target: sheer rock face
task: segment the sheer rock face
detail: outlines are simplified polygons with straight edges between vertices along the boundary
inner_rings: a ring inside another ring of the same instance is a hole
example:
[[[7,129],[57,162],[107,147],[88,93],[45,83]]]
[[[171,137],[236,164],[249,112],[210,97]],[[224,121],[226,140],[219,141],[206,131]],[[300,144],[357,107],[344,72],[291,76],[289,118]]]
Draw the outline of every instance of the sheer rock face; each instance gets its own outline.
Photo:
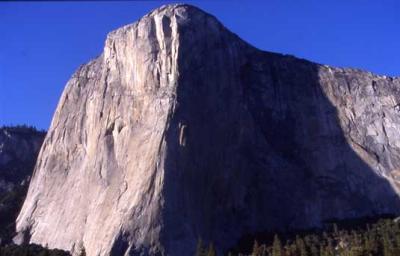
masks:
[[[399,213],[398,180],[400,173],[400,142],[399,138],[400,116],[400,79],[380,76],[358,70],[333,68],[286,56],[257,50],[228,31],[213,17],[192,6],[184,5],[167,5],[156,10],[135,23],[108,34],[103,55],[79,69],[69,82],[62,96],[40,154],[26,200],[17,221],[18,242],[30,242],[68,250],[77,255],[83,247],[88,255],[134,255],[141,254],[190,255],[199,237],[214,243],[219,250],[227,249],[243,234],[259,231],[314,227],[331,218],[349,218],[382,213]]]

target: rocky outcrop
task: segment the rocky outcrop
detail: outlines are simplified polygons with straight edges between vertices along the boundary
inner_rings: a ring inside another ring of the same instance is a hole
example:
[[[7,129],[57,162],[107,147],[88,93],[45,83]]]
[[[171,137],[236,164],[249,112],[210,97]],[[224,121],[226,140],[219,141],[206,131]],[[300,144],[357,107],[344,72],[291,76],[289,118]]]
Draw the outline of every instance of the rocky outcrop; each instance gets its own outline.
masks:
[[[219,250],[227,249],[243,234],[260,231],[315,227],[332,218],[348,218],[385,213],[399,213],[398,184],[400,171],[398,132],[399,126],[400,79],[381,76],[358,70],[327,67],[294,57],[260,51],[249,45],[223,27],[215,18],[194,7],[186,5],[167,5],[152,12],[137,22],[109,33],[101,56],[78,69],[65,88],[40,154],[26,200],[17,221],[18,242],[31,242],[67,250],[77,254],[84,248],[88,255],[190,255],[199,237],[206,241],[212,241]]]
[[[21,207],[26,194],[28,182],[32,174],[36,158],[44,138],[46,132],[38,131],[33,128],[25,126],[16,126],[12,127],[0,127],[0,244],[10,242],[15,229],[15,220]]]

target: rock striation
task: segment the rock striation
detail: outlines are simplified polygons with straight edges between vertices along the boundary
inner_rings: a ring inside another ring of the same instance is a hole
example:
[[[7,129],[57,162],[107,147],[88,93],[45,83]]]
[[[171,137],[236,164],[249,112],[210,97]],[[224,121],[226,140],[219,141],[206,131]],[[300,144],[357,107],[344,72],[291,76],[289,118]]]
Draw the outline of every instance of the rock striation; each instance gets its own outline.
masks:
[[[65,88],[39,156],[26,200],[17,221],[17,243],[30,242],[70,251],[77,256],[84,248],[87,255],[191,255],[199,237],[214,244],[221,251],[233,245],[241,235],[258,231],[316,227],[333,218],[349,218],[387,213],[399,213],[400,151],[400,79],[376,75],[360,70],[328,67],[290,56],[261,51],[251,46],[229,31],[212,16],[192,6],[179,4],[163,6],[133,23],[108,34],[102,55],[77,70]]]

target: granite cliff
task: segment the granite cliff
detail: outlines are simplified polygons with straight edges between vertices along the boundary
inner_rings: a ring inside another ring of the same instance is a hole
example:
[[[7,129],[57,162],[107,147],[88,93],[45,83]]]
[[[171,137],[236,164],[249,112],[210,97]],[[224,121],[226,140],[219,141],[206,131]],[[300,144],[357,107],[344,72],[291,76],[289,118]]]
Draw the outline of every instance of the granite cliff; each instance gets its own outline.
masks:
[[[360,70],[329,67],[293,57],[261,51],[248,44],[229,31],[211,15],[189,5],[168,5],[155,10],[138,21],[110,33],[107,37],[102,55],[78,69],[66,85],[40,153],[25,203],[17,221],[17,243],[29,242],[67,250],[78,255],[84,248],[87,255],[191,255],[199,237],[206,241],[213,241],[218,250],[223,251],[234,243],[241,235],[258,231],[316,227],[333,218],[343,219],[386,213],[399,213],[400,139],[400,79],[376,75]]]

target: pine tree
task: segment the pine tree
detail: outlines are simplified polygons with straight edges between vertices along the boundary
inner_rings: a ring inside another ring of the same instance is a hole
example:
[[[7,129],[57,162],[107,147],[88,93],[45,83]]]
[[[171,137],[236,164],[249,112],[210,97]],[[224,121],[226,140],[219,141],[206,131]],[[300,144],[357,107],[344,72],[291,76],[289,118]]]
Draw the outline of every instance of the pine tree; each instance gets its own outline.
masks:
[[[208,248],[206,256],[216,256],[216,253],[212,242],[209,246],[209,248]]]
[[[338,228],[338,227],[336,223],[333,223],[333,231],[335,236],[338,236],[339,235]]]
[[[386,256],[395,256],[392,254],[392,250],[393,248],[390,236],[390,224],[387,223],[389,222],[385,222],[383,226],[383,228],[381,232],[383,232],[382,236],[383,240],[383,255]]]
[[[327,251],[325,246],[320,246],[320,254],[318,255],[323,256],[329,256],[328,252]]]
[[[205,251],[203,245],[202,239],[200,237],[198,240],[196,251],[195,256],[203,256],[205,255]]]
[[[296,236],[296,240],[295,242],[300,256],[305,256],[309,255],[307,253],[306,246],[303,239],[299,236]]]
[[[255,240],[253,246],[252,254],[250,255],[255,256],[260,256],[260,250],[257,240]]]
[[[272,256],[283,256],[283,252],[281,251],[283,251],[281,242],[277,234],[276,236],[275,234],[274,238],[272,252]]]
[[[317,247],[313,242],[310,247],[311,255],[314,256],[319,256],[319,251]]]
[[[331,238],[328,238],[328,244],[326,248],[325,247],[326,255],[329,256],[334,256],[334,251],[333,242]]]

